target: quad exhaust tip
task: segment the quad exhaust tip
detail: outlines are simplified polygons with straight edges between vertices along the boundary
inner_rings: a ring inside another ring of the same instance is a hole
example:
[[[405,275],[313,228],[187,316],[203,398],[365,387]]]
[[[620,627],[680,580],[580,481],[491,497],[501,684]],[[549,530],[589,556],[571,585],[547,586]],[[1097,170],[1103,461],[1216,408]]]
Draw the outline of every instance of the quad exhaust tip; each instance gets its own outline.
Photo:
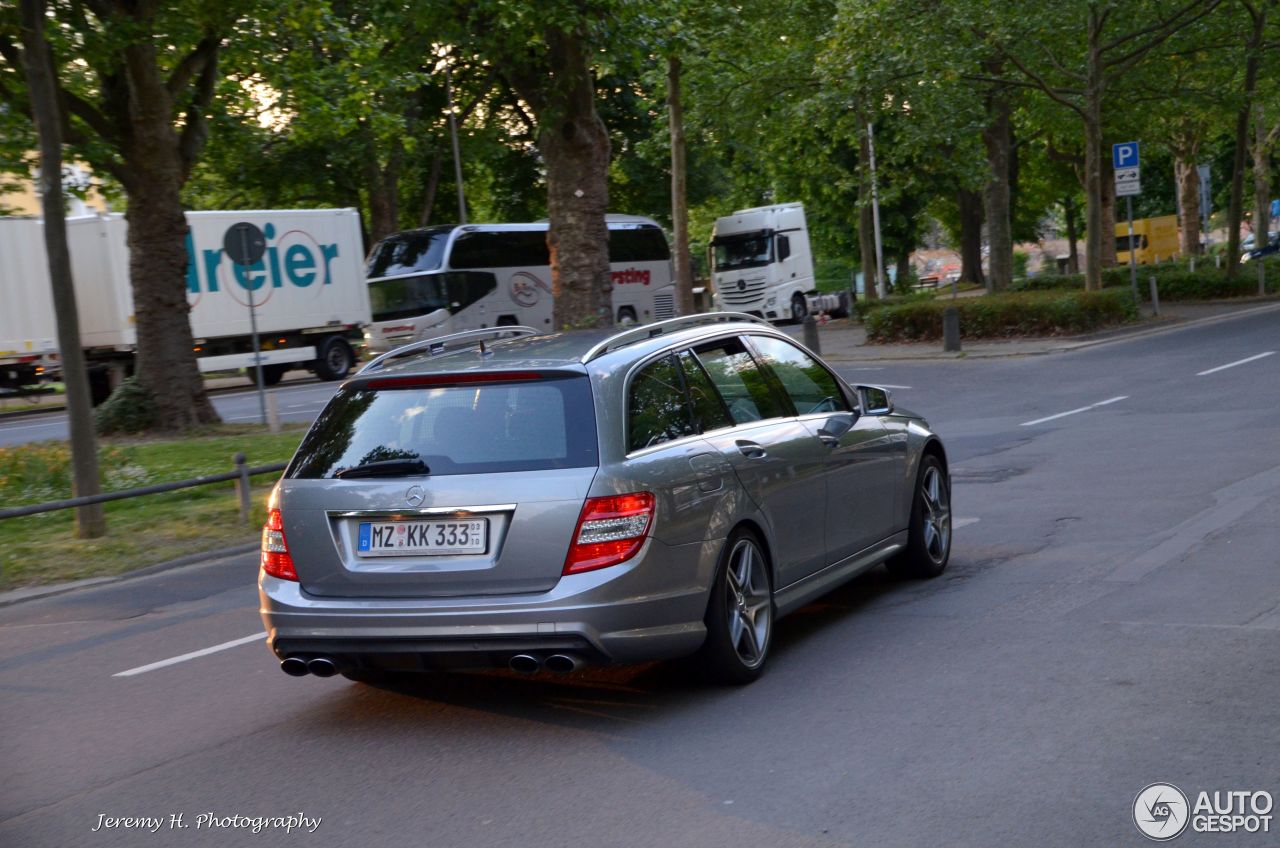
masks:
[[[526,654],[519,654],[511,657],[509,661],[509,666],[513,671],[524,674],[533,674],[538,672],[542,666],[542,662],[536,657]]]
[[[312,674],[318,677],[325,678],[333,676],[339,672],[333,660],[326,657],[317,657],[309,660],[306,664],[307,670]]]
[[[280,662],[280,667],[282,671],[288,675],[295,677],[306,676],[309,672],[307,662],[299,657],[287,657]]]
[[[574,655],[556,654],[547,658],[545,662],[545,667],[551,671],[560,674],[566,674],[574,672],[580,669],[584,664],[580,658]]]

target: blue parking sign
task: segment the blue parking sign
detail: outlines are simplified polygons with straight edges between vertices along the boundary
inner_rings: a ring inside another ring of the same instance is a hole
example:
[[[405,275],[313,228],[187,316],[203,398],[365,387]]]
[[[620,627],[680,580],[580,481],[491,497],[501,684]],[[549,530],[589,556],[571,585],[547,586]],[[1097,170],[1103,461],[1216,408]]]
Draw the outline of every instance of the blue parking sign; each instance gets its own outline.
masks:
[[[1113,168],[1117,170],[1123,168],[1140,168],[1139,149],[1139,141],[1122,143],[1113,144]]]

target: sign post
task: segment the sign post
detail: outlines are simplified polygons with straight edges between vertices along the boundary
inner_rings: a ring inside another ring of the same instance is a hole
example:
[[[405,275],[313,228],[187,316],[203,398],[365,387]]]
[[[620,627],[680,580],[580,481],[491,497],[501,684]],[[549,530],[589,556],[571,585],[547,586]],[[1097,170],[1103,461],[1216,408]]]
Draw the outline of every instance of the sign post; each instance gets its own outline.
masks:
[[[261,229],[249,222],[240,222],[230,226],[224,236],[223,248],[233,263],[242,267],[248,299],[251,329],[255,377],[260,407],[260,423],[267,425],[266,406],[259,337],[256,321],[256,313],[253,284],[249,280],[249,268],[263,258],[266,248],[266,239]]]
[[[1132,196],[1141,193],[1139,142],[1127,142],[1113,145],[1113,166],[1115,182],[1115,192],[1117,197],[1124,196],[1126,201],[1128,224],[1128,250],[1130,271],[1131,289],[1135,305],[1140,303],[1136,279],[1136,253],[1134,240]]]

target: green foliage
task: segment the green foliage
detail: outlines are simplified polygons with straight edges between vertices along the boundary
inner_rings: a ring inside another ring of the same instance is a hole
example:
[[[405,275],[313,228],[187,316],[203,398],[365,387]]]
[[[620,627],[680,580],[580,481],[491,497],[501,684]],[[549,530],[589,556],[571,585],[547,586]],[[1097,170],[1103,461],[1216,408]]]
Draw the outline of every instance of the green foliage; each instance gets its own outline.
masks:
[[[861,298],[853,304],[852,310],[853,316],[856,320],[866,322],[869,315],[878,310],[893,306],[930,302],[935,299],[936,295],[933,291],[910,291],[905,293],[896,293],[882,299],[872,300]]]
[[[1012,274],[1014,279],[1024,278],[1027,276],[1027,272],[1030,256],[1026,251],[1014,250],[1012,257],[1013,261],[1012,266]]]
[[[942,338],[943,311],[953,306],[960,311],[960,327],[962,336],[969,339],[1078,334],[1132,321],[1138,317],[1136,306],[1127,292],[1117,290],[1098,292],[1052,292],[1003,294],[961,299],[921,299],[889,305],[869,312],[866,317],[867,340],[876,343],[931,340]]]
[[[69,497],[72,489],[72,469],[70,448],[67,442],[47,442],[17,447],[0,448],[0,501],[9,506],[18,506]],[[99,451],[98,458],[100,472],[106,491],[144,485],[148,482],[146,470],[137,464],[135,451],[129,447],[109,446]]]
[[[121,433],[140,433],[149,430],[155,423],[157,415],[155,401],[149,390],[142,385],[134,376],[125,380],[95,412],[95,427],[100,436]]]

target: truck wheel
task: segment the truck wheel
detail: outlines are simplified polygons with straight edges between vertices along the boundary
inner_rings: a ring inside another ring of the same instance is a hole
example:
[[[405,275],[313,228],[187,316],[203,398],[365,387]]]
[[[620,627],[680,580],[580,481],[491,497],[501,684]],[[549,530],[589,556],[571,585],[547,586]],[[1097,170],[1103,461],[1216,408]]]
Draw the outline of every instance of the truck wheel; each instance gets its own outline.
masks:
[[[338,336],[330,336],[323,340],[317,349],[317,358],[315,362],[315,374],[323,380],[331,381],[343,379],[351,370],[355,362],[354,353],[346,340]]]
[[[263,365],[262,372],[263,382],[265,386],[274,386],[280,383],[289,366],[285,364]],[[249,374],[251,378],[255,377],[251,368]]]
[[[796,292],[791,299],[791,316],[793,320],[799,322],[804,320],[808,314],[808,307],[806,298],[802,293]]]

